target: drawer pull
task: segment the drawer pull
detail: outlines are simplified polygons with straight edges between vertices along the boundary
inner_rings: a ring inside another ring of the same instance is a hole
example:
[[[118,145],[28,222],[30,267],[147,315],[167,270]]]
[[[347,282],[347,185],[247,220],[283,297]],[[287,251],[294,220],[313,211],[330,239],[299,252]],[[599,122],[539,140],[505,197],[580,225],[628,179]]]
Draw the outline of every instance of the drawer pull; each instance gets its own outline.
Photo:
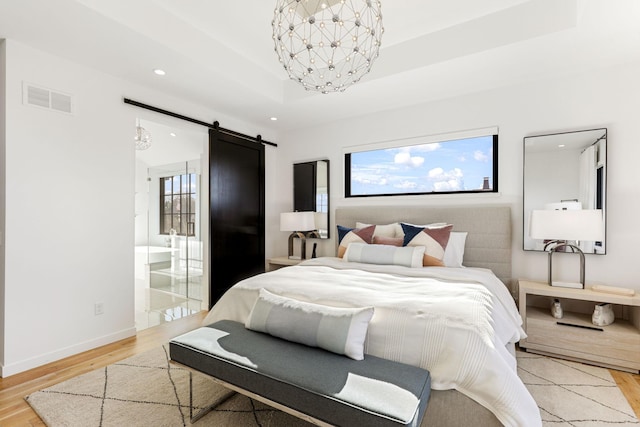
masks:
[[[586,329],[600,331],[604,331],[604,329],[602,328],[589,326],[583,325],[570,324],[570,323],[563,322],[557,321],[559,322],[555,322],[559,325],[565,326],[569,326],[573,327]]]

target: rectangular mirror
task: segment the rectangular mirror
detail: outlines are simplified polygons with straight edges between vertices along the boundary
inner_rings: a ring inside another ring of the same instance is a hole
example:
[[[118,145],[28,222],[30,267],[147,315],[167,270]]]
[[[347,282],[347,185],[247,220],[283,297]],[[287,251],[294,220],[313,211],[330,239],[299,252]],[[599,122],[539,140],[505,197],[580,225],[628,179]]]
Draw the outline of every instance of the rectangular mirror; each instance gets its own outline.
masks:
[[[524,137],[523,218],[523,250],[544,251],[545,240],[531,239],[530,234],[530,218],[532,210],[567,209],[601,209],[606,225],[606,192],[607,128],[599,128],[579,131]],[[601,241],[585,241],[577,242],[583,253],[606,254],[606,237]]]
[[[319,160],[294,164],[294,211],[310,211],[315,212],[315,222],[317,233],[314,234],[310,233],[308,237],[325,239],[329,239],[329,160]]]

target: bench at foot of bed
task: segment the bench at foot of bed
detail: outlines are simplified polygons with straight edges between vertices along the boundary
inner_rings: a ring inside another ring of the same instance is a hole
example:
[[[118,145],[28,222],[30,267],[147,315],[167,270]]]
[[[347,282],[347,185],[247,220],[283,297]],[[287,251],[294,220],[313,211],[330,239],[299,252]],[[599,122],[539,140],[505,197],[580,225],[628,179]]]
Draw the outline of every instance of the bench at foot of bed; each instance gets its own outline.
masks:
[[[182,335],[170,341],[170,354],[172,361],[187,366],[211,376],[227,387],[318,425],[350,426],[354,425],[381,426],[420,426],[430,396],[430,376],[428,370],[368,355],[361,362],[320,349],[291,342],[247,329],[241,323],[223,320]]]

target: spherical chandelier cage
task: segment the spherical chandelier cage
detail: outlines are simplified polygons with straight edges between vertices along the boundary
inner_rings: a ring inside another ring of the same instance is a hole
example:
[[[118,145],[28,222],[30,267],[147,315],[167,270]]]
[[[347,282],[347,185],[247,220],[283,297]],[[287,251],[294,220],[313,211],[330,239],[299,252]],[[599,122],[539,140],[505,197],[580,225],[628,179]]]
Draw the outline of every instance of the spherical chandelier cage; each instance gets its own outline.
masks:
[[[277,0],[272,23],[275,50],[281,63],[291,79],[300,83],[305,89],[324,93],[341,92],[358,81],[371,70],[372,64],[378,56],[383,31],[380,1],[362,0]]]
[[[136,150],[145,150],[151,147],[152,139],[150,132],[138,124],[136,127],[136,133],[134,137],[135,145]]]

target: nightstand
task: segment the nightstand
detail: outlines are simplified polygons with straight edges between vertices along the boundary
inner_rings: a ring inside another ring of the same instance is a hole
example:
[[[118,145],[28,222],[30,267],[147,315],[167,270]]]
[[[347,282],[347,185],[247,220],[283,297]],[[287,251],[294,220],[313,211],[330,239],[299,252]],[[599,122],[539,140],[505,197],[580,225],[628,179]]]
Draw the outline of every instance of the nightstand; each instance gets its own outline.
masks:
[[[271,271],[287,266],[291,266],[296,265],[304,260],[299,259],[291,259],[286,256],[282,257],[278,257],[267,259],[267,271]]]
[[[519,280],[519,309],[528,338],[520,341],[519,346],[527,351],[635,373],[640,372],[640,299],[638,295],[626,296],[593,291],[588,285],[586,289],[552,287],[545,283],[523,280]],[[616,317],[614,323],[606,326],[595,326],[590,318],[597,303],[612,303]],[[563,310],[563,316],[560,320],[553,317],[550,309],[552,302],[556,298],[560,300]]]

